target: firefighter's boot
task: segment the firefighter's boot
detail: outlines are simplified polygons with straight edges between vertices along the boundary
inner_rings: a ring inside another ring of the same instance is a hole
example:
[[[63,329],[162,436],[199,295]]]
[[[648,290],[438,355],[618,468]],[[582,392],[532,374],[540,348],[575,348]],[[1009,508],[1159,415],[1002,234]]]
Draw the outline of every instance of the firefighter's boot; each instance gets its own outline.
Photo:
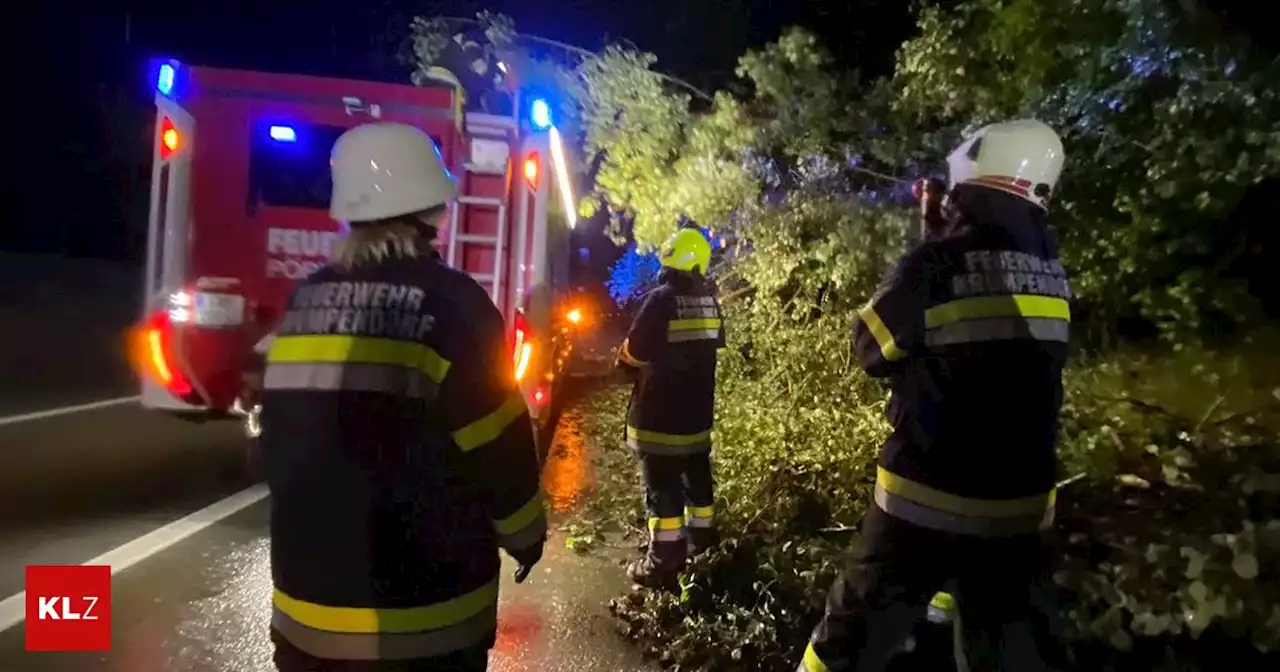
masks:
[[[676,592],[680,591],[679,575],[683,567],[666,564],[654,559],[651,554],[647,554],[643,557],[632,562],[628,569],[629,578],[637,584],[653,590]]]
[[[690,557],[698,555],[717,545],[719,541],[718,531],[710,527],[695,527],[691,526],[687,528],[688,536],[688,552]]]

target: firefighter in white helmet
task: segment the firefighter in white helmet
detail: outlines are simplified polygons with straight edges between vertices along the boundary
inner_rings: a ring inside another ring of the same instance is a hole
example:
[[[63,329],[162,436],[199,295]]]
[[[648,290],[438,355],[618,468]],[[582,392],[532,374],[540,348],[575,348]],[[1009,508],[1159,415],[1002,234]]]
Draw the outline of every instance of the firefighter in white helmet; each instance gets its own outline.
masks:
[[[430,245],[456,194],[456,185],[431,139],[416,127],[376,122],[346,131],[333,146],[331,216],[350,227],[329,264],[302,281],[292,294],[268,352],[263,382],[262,452],[272,497],[273,638],[279,670],[484,670],[495,639],[500,546],[518,561],[520,581],[541,557],[546,525],[532,425],[514,378],[502,318],[484,290],[467,274],[445,267]]]
[[[826,612],[800,662],[801,671],[883,670],[937,592],[951,588],[965,636],[965,653],[972,670],[1049,670],[1062,663],[1042,610],[1032,608],[1032,599],[1045,585],[1049,554],[1041,536],[1052,523],[1057,458],[1055,444],[1069,329],[1071,288],[1044,220],[1065,159],[1059,135],[1040,121],[1020,120],[990,125],[967,137],[949,157],[948,224],[906,255],[859,314],[853,331],[857,357],[869,375],[888,379],[893,393],[886,413],[895,429],[881,450],[872,506],[863,522],[860,544],[828,595]]]

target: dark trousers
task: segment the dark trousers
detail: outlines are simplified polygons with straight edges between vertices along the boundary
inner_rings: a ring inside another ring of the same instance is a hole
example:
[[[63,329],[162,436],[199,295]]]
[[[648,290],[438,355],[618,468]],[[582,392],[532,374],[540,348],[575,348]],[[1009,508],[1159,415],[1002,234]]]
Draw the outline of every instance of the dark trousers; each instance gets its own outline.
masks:
[[[1065,669],[1049,604],[1051,551],[1039,534],[1002,538],[982,538],[954,535],[921,527],[896,519],[873,506],[863,522],[861,533],[849,563],[830,590],[823,619],[812,635],[811,650],[830,671],[882,672],[914,629],[925,623],[926,606],[940,589],[949,588],[955,597],[961,624],[964,656],[971,671],[1040,672]]]
[[[649,559],[660,569],[680,569],[685,565],[690,544],[696,552],[713,542],[713,478],[709,451],[688,455],[641,455],[641,465],[650,534]]]
[[[469,648],[438,657],[404,660],[368,661],[328,660],[315,657],[294,646],[273,628],[270,634],[275,648],[273,659],[276,669],[280,672],[485,672],[488,666],[489,646]]]

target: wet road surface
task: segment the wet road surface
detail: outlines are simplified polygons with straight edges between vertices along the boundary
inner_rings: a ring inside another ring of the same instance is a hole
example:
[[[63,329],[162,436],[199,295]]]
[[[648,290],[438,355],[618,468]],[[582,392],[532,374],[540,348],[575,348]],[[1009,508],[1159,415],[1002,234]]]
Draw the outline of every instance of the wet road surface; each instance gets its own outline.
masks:
[[[125,405],[0,426],[0,601],[21,591],[24,565],[83,563],[253,486],[244,469],[243,442],[234,422],[195,424]],[[106,653],[24,653],[22,623],[0,632],[0,669],[7,671],[251,672],[272,670],[266,629],[270,590],[267,531],[267,501],[261,500],[154,554],[148,554],[149,536],[126,548],[137,562],[115,574],[113,585],[113,651]],[[562,533],[553,533],[545,558],[525,584],[512,583],[513,565],[504,566],[499,639],[489,668],[497,672],[555,672],[561,670],[629,672],[654,669],[616,635],[604,602],[625,588],[622,569],[614,559],[577,556],[566,550]],[[570,509],[591,483],[590,462],[571,413],[564,418],[543,471],[552,510]],[[6,623],[6,602],[0,602],[0,627]],[[21,601],[9,599],[9,611]]]

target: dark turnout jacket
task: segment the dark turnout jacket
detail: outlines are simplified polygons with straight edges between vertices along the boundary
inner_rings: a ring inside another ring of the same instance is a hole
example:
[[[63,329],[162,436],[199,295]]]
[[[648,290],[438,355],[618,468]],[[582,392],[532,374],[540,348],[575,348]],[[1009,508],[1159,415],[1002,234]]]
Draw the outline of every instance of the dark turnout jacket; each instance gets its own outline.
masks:
[[[855,321],[854,338],[857,357],[869,375],[887,378],[893,391],[887,414],[894,431],[881,453],[875,496],[877,504],[888,513],[922,526],[968,535],[1000,536],[1032,532],[1051,522],[1057,463],[1055,446],[1058,414],[1063,400],[1061,376],[1067,354],[1071,289],[1053,241],[1038,212],[1025,209],[1015,197],[995,194],[978,199],[966,224],[954,234],[921,244],[902,259]]]
[[[296,287],[269,351],[264,379],[262,451],[271,492],[272,569],[275,588],[273,625],[289,642],[315,656],[331,659],[416,659],[493,643],[495,631],[500,547],[516,551],[542,542],[546,529],[532,425],[513,376],[502,316],[476,281],[430,257],[387,261],[346,272],[324,267]]]
[[[664,271],[661,284],[646,294],[619,353],[620,363],[639,370],[628,412],[627,441],[629,446],[640,453],[675,455],[709,450],[714,414],[717,352],[725,343],[723,322],[712,284],[691,273]]]

